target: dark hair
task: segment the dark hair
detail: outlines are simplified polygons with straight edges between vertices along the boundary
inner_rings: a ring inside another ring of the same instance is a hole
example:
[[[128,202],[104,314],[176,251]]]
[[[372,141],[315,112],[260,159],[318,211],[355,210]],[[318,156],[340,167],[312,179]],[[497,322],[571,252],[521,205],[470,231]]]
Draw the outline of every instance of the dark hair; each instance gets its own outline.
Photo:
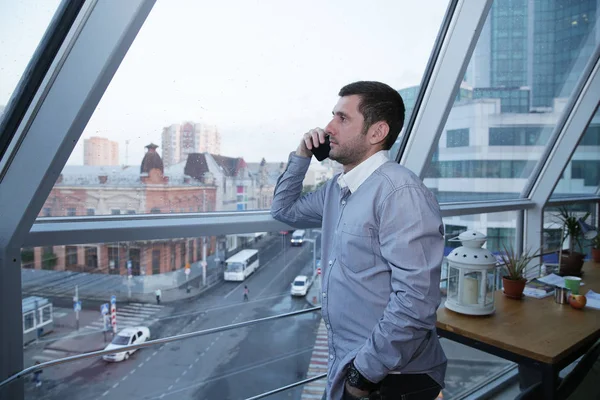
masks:
[[[404,124],[405,112],[405,108],[403,100],[399,92],[384,83],[373,81],[359,81],[347,85],[342,88],[338,95],[342,97],[353,95],[360,96],[359,111],[364,116],[364,121],[363,132],[366,132],[370,126],[380,121],[385,121],[389,127],[389,132],[383,146],[384,150],[389,150],[395,142]]]

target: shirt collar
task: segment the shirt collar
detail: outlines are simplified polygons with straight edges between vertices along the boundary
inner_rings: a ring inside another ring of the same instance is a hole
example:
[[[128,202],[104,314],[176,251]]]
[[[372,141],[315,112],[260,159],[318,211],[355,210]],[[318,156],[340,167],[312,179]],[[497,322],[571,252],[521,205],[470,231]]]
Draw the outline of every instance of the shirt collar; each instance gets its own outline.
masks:
[[[343,173],[338,177],[337,182],[342,189],[347,187],[353,194],[372,173],[389,160],[388,151],[386,150],[381,150],[362,162],[350,171],[347,173]]]

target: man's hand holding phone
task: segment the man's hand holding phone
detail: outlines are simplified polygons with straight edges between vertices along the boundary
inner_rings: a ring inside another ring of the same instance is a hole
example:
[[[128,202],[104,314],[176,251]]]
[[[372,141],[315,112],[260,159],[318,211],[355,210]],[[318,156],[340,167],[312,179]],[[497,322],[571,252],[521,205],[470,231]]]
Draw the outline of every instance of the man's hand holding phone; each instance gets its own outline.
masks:
[[[319,128],[315,128],[304,134],[301,142],[296,151],[296,155],[309,158],[314,154],[318,161],[321,161],[328,158],[330,149],[329,141],[329,137],[323,129]]]

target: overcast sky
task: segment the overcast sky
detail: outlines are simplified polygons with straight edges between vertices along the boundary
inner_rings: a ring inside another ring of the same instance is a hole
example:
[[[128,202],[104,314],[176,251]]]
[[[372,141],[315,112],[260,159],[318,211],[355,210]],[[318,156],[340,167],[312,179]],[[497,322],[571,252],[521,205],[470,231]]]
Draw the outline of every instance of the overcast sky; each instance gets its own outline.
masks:
[[[208,1],[158,0],[118,70],[81,137],[102,136],[119,142],[121,164],[125,162],[125,139],[130,139],[128,164],[140,164],[147,143],[161,144],[161,133],[164,126],[189,120],[217,125],[222,133],[222,155],[243,157],[251,163],[264,157],[270,162],[286,160],[288,152],[294,150],[303,132],[316,126],[323,126],[328,122],[340,88],[347,83],[358,80],[380,80],[398,89],[419,84],[447,5],[447,0],[376,0],[368,2],[361,0],[317,1],[265,0]],[[0,105],[6,104],[58,4],[59,0],[0,0]],[[69,164],[83,164],[82,139],[70,159]]]

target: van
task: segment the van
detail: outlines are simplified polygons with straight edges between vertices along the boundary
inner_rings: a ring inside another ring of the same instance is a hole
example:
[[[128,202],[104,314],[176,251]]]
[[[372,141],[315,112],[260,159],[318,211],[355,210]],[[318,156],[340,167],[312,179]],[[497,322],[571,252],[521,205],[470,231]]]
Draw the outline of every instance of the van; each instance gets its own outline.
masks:
[[[291,240],[291,245],[294,246],[302,246],[304,239],[305,235],[305,231],[303,230],[297,230],[293,232]]]

